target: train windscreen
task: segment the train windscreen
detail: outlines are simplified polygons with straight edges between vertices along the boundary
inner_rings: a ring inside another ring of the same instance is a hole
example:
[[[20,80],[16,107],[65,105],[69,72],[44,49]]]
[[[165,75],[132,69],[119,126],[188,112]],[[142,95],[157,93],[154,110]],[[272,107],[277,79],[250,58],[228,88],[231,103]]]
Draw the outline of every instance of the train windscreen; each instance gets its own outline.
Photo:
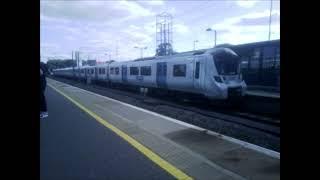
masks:
[[[223,50],[213,54],[213,57],[216,68],[220,76],[221,75],[236,75],[240,73],[239,70],[240,70],[239,66],[241,61],[239,56],[237,54],[230,50]]]

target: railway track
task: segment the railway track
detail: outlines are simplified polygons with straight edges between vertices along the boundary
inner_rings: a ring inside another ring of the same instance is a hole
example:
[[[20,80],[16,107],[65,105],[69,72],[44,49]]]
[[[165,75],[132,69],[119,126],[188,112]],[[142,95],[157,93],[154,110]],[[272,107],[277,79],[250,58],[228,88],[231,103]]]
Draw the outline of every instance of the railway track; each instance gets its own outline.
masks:
[[[143,96],[137,93],[115,89],[112,89],[105,87],[97,85],[89,85],[93,88],[97,89],[101,91],[106,91],[122,96],[135,99],[140,102],[153,105],[155,109],[161,106],[166,106],[190,112],[204,116],[209,117],[213,119],[227,122],[236,124],[242,126],[260,131],[274,136],[279,137],[280,135],[280,120],[276,119],[248,113],[242,112],[235,112],[234,113],[235,109],[215,110],[211,108],[209,104],[193,103],[183,102],[179,104],[173,99],[161,97],[161,99],[153,96],[152,97],[148,96]],[[69,84],[77,86],[80,83],[73,80],[67,80]],[[66,79],[54,78],[61,81]]]
[[[280,121],[276,121],[268,119],[258,118],[251,118],[249,119],[237,116],[211,111],[203,110],[198,108],[185,106],[172,103],[168,102],[162,102],[157,101],[152,103],[156,106],[168,106],[173,107],[178,109],[182,109],[186,111],[192,112],[208,117],[218,120],[234,123],[243,126],[257,130],[279,137],[280,135]],[[151,102],[146,102],[149,103]]]

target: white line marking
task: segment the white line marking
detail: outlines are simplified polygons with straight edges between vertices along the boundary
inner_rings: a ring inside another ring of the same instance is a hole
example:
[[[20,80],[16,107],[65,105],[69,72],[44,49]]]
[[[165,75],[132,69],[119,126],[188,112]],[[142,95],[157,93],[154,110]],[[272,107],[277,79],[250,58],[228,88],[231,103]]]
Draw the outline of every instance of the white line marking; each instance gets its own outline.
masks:
[[[249,149],[251,149],[262,153],[269,156],[280,160],[280,153],[272,150],[268,149],[240,140],[212,131],[190,124],[183,122],[179,120],[156,113],[139,107],[135,106],[104,96],[85,90],[68,84],[57,81],[55,82],[60,83],[61,83],[75,88],[93,95],[98,96],[111,101],[130,107],[143,112],[151,114],[155,116],[160,117],[169,121],[191,128],[201,131],[206,131],[207,134],[215,136],[224,140],[238,144]],[[56,81],[52,79],[51,79],[49,80]]]
[[[280,98],[280,93],[279,95],[273,94],[262,93],[256,92],[251,92],[250,91],[246,92],[247,95],[256,96],[263,97],[276,98]]]

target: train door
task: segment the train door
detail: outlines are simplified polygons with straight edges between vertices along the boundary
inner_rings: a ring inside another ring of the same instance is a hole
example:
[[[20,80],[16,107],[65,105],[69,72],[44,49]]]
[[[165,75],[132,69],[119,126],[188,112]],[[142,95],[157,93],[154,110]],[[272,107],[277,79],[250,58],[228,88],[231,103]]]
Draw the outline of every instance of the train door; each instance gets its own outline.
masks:
[[[79,78],[80,78],[80,70],[77,66],[76,68],[76,77]]]
[[[108,82],[109,80],[109,66],[107,66],[106,69],[106,76]]]
[[[121,68],[122,76],[122,82],[126,83],[127,81],[127,66],[126,65],[122,65],[122,70]]]
[[[80,74],[78,73],[80,73],[78,68],[76,66],[75,70],[76,74],[75,73],[75,78],[79,78]]]
[[[95,70],[95,80],[98,80],[98,70],[99,69],[100,71],[99,72],[102,71],[100,69],[101,68],[97,68],[98,67],[94,68]]]
[[[194,60],[194,79],[193,77],[194,81],[193,80],[194,84],[194,88],[196,89],[200,89],[201,85],[200,87],[200,78],[201,80],[200,75],[201,71],[200,64],[201,66],[200,62],[200,58],[199,57],[195,57]]]
[[[165,62],[159,62],[157,63],[157,67],[156,78],[157,86],[161,88],[167,88],[167,81],[166,83],[167,75],[167,63]]]

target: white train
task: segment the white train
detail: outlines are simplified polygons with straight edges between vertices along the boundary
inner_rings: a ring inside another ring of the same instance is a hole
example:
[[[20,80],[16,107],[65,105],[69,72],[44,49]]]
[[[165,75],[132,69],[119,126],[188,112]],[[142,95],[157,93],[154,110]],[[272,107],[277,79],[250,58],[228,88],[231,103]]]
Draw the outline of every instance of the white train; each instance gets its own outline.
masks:
[[[84,80],[90,79],[94,81],[100,81],[106,83],[128,85],[144,88],[151,90],[169,90],[179,92],[203,95],[210,99],[222,99],[220,100],[230,99],[233,97],[241,97],[245,95],[246,85],[242,78],[240,71],[240,58],[235,52],[228,48],[214,48],[209,50],[187,52],[169,56],[154,57],[142,60],[119,62],[113,62],[109,64],[93,66],[59,69],[53,71],[54,76],[62,76],[72,78],[80,78]]]

